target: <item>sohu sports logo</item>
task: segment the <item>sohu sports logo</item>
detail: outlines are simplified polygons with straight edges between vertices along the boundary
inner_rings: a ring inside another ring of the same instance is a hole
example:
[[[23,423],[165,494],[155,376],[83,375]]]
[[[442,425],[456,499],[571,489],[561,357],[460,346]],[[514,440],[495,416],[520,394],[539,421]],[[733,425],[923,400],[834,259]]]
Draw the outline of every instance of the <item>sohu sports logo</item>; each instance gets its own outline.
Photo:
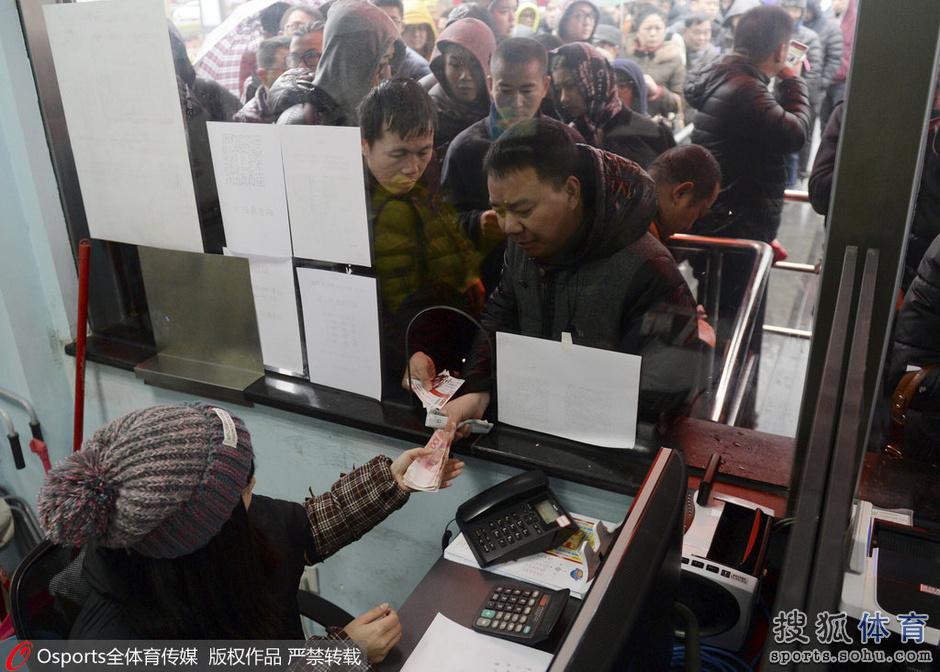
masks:
[[[31,641],[24,641],[19,643],[12,649],[5,662],[5,670],[8,672],[14,672],[25,666],[31,655],[33,645]]]

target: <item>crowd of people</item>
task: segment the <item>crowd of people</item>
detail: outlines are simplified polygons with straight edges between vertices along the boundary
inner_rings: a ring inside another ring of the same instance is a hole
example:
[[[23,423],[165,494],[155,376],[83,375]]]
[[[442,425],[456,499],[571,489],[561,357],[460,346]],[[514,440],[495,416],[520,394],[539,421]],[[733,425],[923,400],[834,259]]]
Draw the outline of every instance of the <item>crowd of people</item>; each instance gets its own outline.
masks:
[[[257,43],[234,56],[224,40],[189,67],[184,88],[210,119],[257,123],[359,126],[385,338],[385,396],[401,394],[402,372],[426,378],[445,368],[468,375],[467,394],[451,403],[450,413],[480,416],[488,405],[494,357],[470,323],[451,316],[412,320],[428,306],[447,305],[482,321],[484,328],[558,339],[566,332],[578,343],[643,355],[640,413],[659,420],[691,410],[705,383],[696,358],[727,340],[748,280],[745,265],[730,264],[724,273],[718,315],[705,315],[664,244],[673,233],[691,232],[776,243],[785,188],[805,171],[813,123],[828,112],[826,100],[839,95],[844,41],[837,13],[855,11],[834,2],[835,16],[812,0],[784,0],[766,5],[756,0],[668,0],[599,6],[589,0],[537,3],[495,0],[442,7],[419,0],[336,0],[315,6],[272,2],[258,17]],[[692,146],[676,147],[675,132],[693,122]],[[805,58],[790,60],[791,39],[805,44]],[[417,325],[406,351],[404,332]],[[689,258],[700,279],[706,271]],[[759,327],[751,346],[759,353]]]
[[[274,2],[259,16],[265,39],[233,60],[236,76],[214,79],[189,62],[181,35],[170,33],[200,196],[213,188],[204,139],[204,120],[359,127],[374,257],[386,335],[386,382],[397,389],[449,367],[467,379],[461,395],[444,407],[452,422],[483,416],[494,400],[492,333],[511,332],[642,355],[640,414],[661,421],[689,411],[701,389],[701,354],[720,345],[742,301],[745,269],[731,263],[723,267],[718,316],[705,315],[665,242],[686,231],[774,243],[780,223],[785,186],[807,167],[804,152],[817,117],[826,129],[809,184],[814,208],[827,213],[850,49],[855,0],[832,1],[838,23],[813,0],[781,0],[772,6],[753,0],[674,0],[600,8],[589,1],[463,3],[437,18],[426,5],[404,6],[400,0],[341,0],[315,8]],[[411,490],[403,474],[430,449],[408,450],[394,460],[380,455],[338,479],[327,493],[294,503],[253,495],[255,457],[246,426],[223,409],[198,404],[138,410],[105,426],[47,477],[38,510],[50,540],[84,549],[80,568],[83,605],[72,636],[96,639],[168,638],[289,639],[301,636],[295,594],[303,566],[322,560],[360,537],[408,501]],[[935,460],[940,413],[940,351],[931,337],[940,326],[940,140],[940,98],[938,94],[925,148],[924,169],[902,288],[905,292],[886,380],[909,378],[909,448],[914,458]],[[403,634],[395,610],[383,603],[330,634],[365,643],[370,663],[381,661]],[[443,304],[479,319],[484,333],[450,315],[424,324],[405,347],[404,332],[423,309]],[[442,488],[460,475],[464,464],[451,458],[443,467]],[[675,146],[674,129],[693,122],[692,144]],[[806,60],[790,58],[794,38],[806,48]],[[750,347],[759,347],[759,326]]]

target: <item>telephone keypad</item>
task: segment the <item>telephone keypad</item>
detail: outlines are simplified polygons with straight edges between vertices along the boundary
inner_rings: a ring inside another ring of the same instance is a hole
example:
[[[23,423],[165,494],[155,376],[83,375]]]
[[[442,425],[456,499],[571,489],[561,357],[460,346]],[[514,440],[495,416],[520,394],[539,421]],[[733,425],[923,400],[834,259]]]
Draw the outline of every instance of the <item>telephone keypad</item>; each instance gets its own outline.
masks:
[[[498,549],[505,549],[524,541],[533,536],[541,535],[546,529],[540,517],[532,508],[530,504],[524,504],[519,511],[513,512],[482,524],[473,530],[473,535],[477,544],[486,554],[491,554]]]

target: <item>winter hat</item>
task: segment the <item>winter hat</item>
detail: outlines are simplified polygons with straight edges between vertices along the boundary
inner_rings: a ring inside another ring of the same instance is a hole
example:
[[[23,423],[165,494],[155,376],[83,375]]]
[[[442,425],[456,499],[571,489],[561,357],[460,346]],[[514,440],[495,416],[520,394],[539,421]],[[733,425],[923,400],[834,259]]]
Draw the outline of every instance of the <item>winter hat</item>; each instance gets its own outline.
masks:
[[[604,42],[617,46],[619,48],[622,42],[622,34],[619,28],[610,25],[602,24],[597,26],[592,40],[595,45]]]
[[[224,410],[202,403],[188,405],[151,407],[129,413],[103,427],[84,443],[83,448],[52,469],[40,491],[38,507],[41,525],[52,542],[76,547],[92,543],[111,548],[130,548],[151,558],[172,558],[187,555],[206,545],[228,520],[248,481],[253,459],[250,436],[243,423]]]

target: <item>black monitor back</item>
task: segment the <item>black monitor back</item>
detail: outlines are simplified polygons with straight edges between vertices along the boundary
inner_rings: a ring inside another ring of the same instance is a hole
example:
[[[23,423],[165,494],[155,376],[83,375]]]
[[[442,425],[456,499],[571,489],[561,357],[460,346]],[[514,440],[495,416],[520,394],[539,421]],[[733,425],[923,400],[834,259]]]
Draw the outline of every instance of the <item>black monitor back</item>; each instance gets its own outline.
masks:
[[[604,672],[616,670],[668,670],[671,661],[674,629],[673,608],[679,585],[685,497],[687,486],[685,467],[680,453],[661,447],[608,554],[577,616],[569,629],[548,672]]]

